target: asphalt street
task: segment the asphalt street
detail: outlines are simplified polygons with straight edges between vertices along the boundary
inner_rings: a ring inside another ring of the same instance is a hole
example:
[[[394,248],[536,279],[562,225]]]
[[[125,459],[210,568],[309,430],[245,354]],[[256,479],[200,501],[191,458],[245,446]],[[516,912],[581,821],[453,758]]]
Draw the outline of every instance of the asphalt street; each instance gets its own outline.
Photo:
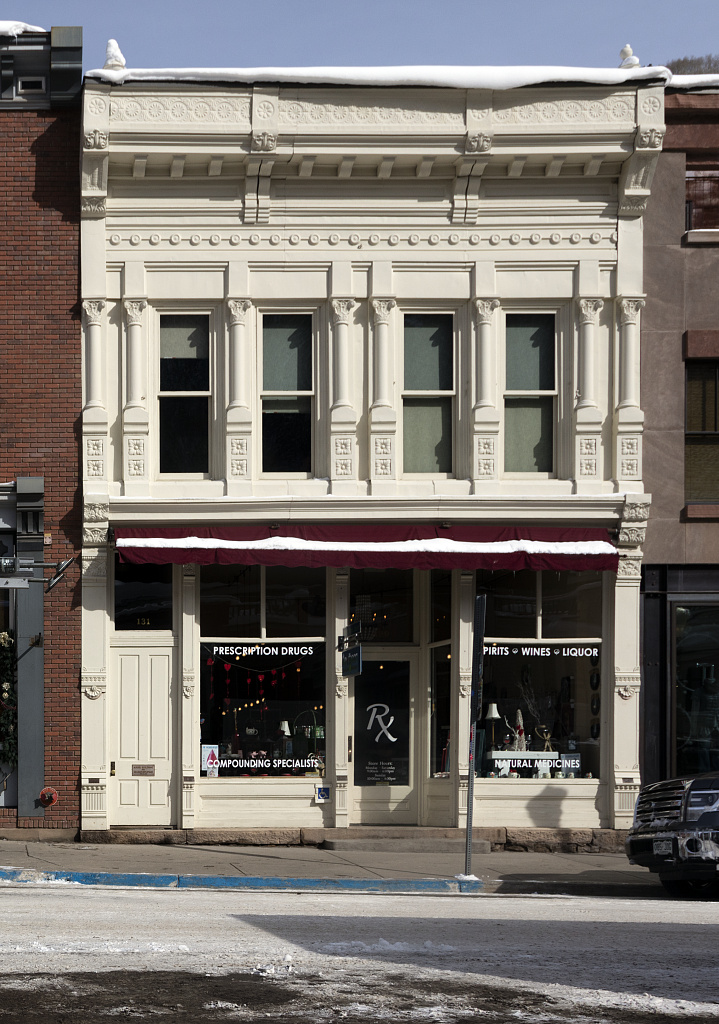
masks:
[[[192,890],[104,889],[64,883],[1,886],[0,947],[0,1015],[4,1021],[89,1022],[113,1019],[192,1021],[198,1020],[352,1021],[522,1021],[643,1024],[691,1017],[699,1021],[719,1020],[719,926],[715,904],[636,898],[517,896],[495,894],[431,896]]]

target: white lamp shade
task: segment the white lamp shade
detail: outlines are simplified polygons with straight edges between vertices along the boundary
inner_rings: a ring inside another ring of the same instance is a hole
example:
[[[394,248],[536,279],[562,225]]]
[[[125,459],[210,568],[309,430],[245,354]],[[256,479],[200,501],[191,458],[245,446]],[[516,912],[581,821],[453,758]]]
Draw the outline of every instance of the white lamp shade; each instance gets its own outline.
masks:
[[[280,732],[284,735],[290,737],[291,733],[288,722],[287,720],[282,720],[280,724]]]
[[[501,717],[498,711],[497,704],[495,703],[489,703],[487,711],[485,717],[486,720],[499,720]]]

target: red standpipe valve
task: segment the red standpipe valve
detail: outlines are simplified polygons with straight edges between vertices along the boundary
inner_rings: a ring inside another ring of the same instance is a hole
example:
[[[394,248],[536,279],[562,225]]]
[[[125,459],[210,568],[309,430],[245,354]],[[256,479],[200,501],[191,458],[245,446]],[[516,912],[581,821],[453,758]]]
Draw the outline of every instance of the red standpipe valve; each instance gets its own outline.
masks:
[[[49,807],[57,803],[59,797],[57,792],[54,788],[46,787],[40,793],[39,798],[43,807]]]

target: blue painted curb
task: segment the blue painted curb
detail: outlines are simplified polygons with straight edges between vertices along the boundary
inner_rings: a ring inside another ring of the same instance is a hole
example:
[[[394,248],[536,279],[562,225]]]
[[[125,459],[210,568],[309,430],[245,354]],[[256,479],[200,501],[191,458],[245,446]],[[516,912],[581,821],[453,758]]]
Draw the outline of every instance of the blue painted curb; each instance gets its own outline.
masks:
[[[461,881],[445,879],[422,879],[410,880],[388,879],[330,879],[166,874],[57,871],[42,871],[19,868],[0,868],[0,881],[21,883],[70,882],[85,885],[166,888],[201,888],[247,890],[296,890],[365,892],[374,893],[478,893],[483,887],[482,881]]]

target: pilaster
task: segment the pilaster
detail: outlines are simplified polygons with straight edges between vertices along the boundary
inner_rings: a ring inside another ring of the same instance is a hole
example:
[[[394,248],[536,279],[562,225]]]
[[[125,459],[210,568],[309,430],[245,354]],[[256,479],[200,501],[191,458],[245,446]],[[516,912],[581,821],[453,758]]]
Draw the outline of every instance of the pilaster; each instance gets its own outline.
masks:
[[[83,480],[86,490],[106,489],[108,477],[106,456],[109,438],[104,379],[103,336],[105,300],[100,298],[83,301],[82,306],[85,331],[85,402],[82,419],[83,433]]]
[[[597,335],[600,314],[604,304],[602,299],[577,297],[575,301],[578,324],[578,374],[574,415],[574,476],[578,494],[599,490],[603,479],[602,413],[598,405],[597,366]]]
[[[341,674],[342,661],[340,652],[334,650],[330,683],[332,690],[328,696],[327,705],[332,719],[328,723],[328,736],[334,736],[334,749],[328,759],[328,772],[333,779],[334,813],[334,827],[345,827],[349,826],[348,785],[348,746],[349,720],[348,679]],[[341,636],[349,621],[349,570],[339,568],[335,571],[334,588],[334,635]]]
[[[107,679],[107,568],[108,550],[106,542],[109,525],[109,506],[104,498],[85,498],[83,522],[82,577],[82,664],[80,685],[81,695],[81,826],[83,830],[106,830],[109,826],[107,811],[107,744],[108,738]]]
[[[147,398],[148,385],[147,347],[143,334],[143,315],[147,305],[146,299],[125,299],[123,304],[126,318],[126,370],[125,405],[123,411],[123,473],[125,493],[136,495],[148,493],[149,469],[149,418]]]
[[[247,298],[227,298],[226,304],[229,332],[229,379],[225,450],[227,491],[228,495],[237,496],[251,494],[253,448],[252,441],[252,407],[251,386],[253,378],[252,371],[251,344],[249,336],[248,323],[253,303]]]
[[[614,421],[614,475],[621,489],[629,489],[633,486],[638,487],[643,476],[642,465],[642,438],[644,415],[640,407],[639,366],[639,318],[646,301],[641,297],[620,296],[617,300],[617,307],[619,322],[618,349],[618,374],[616,402]]]
[[[462,572],[455,575],[453,604],[457,611],[454,633],[457,638],[457,675],[453,680],[453,710],[451,730],[453,756],[451,766],[453,786],[457,802],[454,815],[454,823],[459,827],[466,827],[469,769],[469,736],[471,712],[471,696],[475,576],[473,572]]]
[[[611,746],[612,823],[613,828],[628,828],[631,824],[635,802],[640,784],[639,751],[640,723],[641,660],[640,639],[640,593],[642,546],[645,536],[650,500],[647,496],[627,494],[619,537],[620,560],[615,586],[614,619],[614,663]]]
[[[371,299],[374,333],[374,398],[370,411],[370,472],[371,490],[373,494],[392,495],[396,493],[396,482],[398,477],[397,426],[396,393],[392,368],[394,364],[394,349],[392,333],[393,318],[392,313],[396,306],[394,298],[380,297]]]
[[[181,626],[182,696],[178,700],[181,711],[180,727],[182,756],[182,828],[192,829],[195,825],[195,788],[200,772],[196,739],[199,734],[199,696],[197,656],[198,646],[195,637],[196,585],[195,566],[191,564],[182,565],[181,604]]]
[[[356,445],[357,412],[353,406],[351,382],[351,337],[352,313],[357,304],[353,298],[331,298],[330,303],[333,345],[333,401],[330,413],[330,476],[332,483],[332,494],[356,493],[356,483],[358,471]]]
[[[500,415],[497,403],[497,347],[495,311],[501,306],[497,298],[485,299],[478,298],[474,300],[477,338],[477,346],[475,360],[475,397],[472,421],[472,473],[474,493],[478,492],[481,484],[498,478],[499,472],[498,462],[499,448]]]

